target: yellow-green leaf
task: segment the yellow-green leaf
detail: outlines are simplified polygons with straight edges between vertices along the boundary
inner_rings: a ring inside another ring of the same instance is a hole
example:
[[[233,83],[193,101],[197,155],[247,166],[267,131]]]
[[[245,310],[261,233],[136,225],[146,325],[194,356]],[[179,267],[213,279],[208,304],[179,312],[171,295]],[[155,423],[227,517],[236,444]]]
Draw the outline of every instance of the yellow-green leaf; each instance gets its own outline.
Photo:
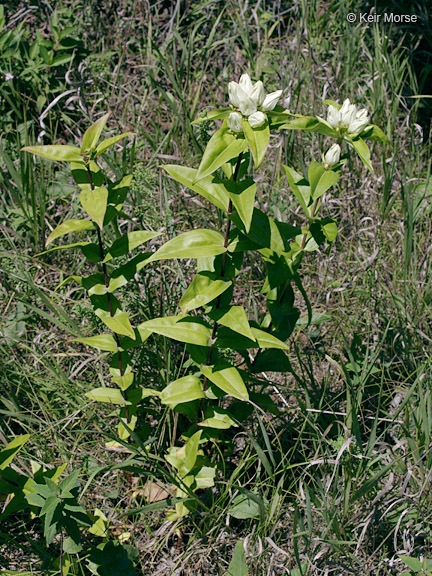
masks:
[[[103,116],[89,127],[84,133],[82,142],[81,151],[83,153],[89,150],[94,149],[99,139],[103,129],[111,113],[109,112]]]
[[[118,350],[116,342],[114,338],[111,334],[103,334],[95,336],[80,338],[72,340],[74,342],[79,342],[100,350],[110,352],[115,352]]]
[[[206,147],[195,179],[199,180],[211,174],[228,161],[239,156],[243,152],[247,151],[247,141],[243,138],[237,137],[228,131],[226,121],[224,121],[222,128],[215,133],[211,138]]]
[[[240,400],[245,401],[249,399],[249,395],[247,389],[239,372],[235,367],[230,367],[219,369],[217,369],[213,366],[208,366],[202,365],[200,368],[202,373],[214,384],[229,395]]]
[[[24,435],[18,436],[6,445],[0,452],[0,470],[4,470],[9,464],[24,445],[30,438],[29,433]]]
[[[237,332],[253,341],[256,340],[249,324],[245,310],[242,306],[229,306],[231,307],[216,309],[210,313],[210,317],[218,323],[229,328],[234,331]]]
[[[257,128],[252,128],[247,120],[243,117],[242,122],[242,126],[245,137],[251,151],[254,160],[255,168],[259,167],[263,160],[269,143],[270,135],[268,120],[261,126]]]
[[[90,391],[85,394],[89,399],[99,402],[105,402],[117,405],[129,405],[132,403],[127,401],[123,398],[122,392],[118,389],[104,387],[100,387]]]
[[[214,280],[203,274],[197,274],[188,288],[182,297],[179,304],[181,311],[184,313],[204,305],[216,298],[231,286],[232,281]]]
[[[102,320],[107,327],[117,334],[123,335],[135,340],[136,336],[134,331],[130,323],[129,317],[129,313],[119,310],[118,309],[112,317],[109,312],[99,308],[95,310],[96,315]]]
[[[149,331],[172,339],[191,344],[195,344],[201,346],[208,346],[211,338],[211,330],[199,322],[194,322],[191,316],[176,316],[162,317],[143,322],[138,327],[138,332],[144,331],[146,336]]]
[[[27,146],[22,148],[21,151],[25,151],[44,158],[55,161],[60,161],[75,162],[83,164],[83,159],[80,155],[80,149],[74,146],[62,145],[44,145],[42,146]]]
[[[93,228],[93,223],[88,220],[78,220],[72,219],[64,222],[58,226],[51,232],[46,241],[46,246],[48,246],[51,242],[57,238],[69,233],[74,232],[86,230]]]
[[[107,139],[103,141],[97,146],[95,155],[96,157],[102,154],[108,149],[113,146],[121,140],[126,137],[135,134],[132,132],[127,132],[120,135],[114,136]]]
[[[222,235],[215,231],[204,229],[197,229],[180,235],[167,242],[152,255],[146,262],[147,263],[163,259],[180,258],[200,258],[210,256],[215,256],[221,254],[226,251],[224,244],[224,239]]]
[[[205,397],[200,380],[196,376],[190,375],[176,380],[172,382],[161,392],[160,397],[161,402],[173,408],[178,404],[191,401]]]
[[[80,194],[80,201],[83,208],[93,221],[97,223],[102,230],[104,217],[107,208],[108,192],[107,188],[103,187],[92,189],[83,189]]]

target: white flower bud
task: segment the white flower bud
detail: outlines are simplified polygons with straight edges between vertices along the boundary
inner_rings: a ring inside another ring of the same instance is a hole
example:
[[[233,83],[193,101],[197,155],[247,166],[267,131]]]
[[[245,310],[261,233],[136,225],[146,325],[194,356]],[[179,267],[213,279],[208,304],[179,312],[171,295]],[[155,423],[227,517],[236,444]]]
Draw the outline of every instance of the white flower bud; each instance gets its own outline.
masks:
[[[340,116],[340,122],[346,127],[348,127],[350,123],[355,120],[357,111],[355,105],[351,104],[350,103],[349,99],[346,99],[343,104],[339,112]]]
[[[229,82],[228,87],[228,91],[229,97],[231,104],[235,107],[240,107],[241,102],[245,100],[248,97],[238,83],[234,82]]]
[[[238,133],[242,132],[242,115],[238,112],[231,112],[228,117],[227,124],[230,130],[234,132]]]
[[[251,98],[247,97],[242,101],[241,101],[239,106],[241,113],[245,116],[249,116],[257,111],[257,104]]]
[[[262,81],[257,81],[254,85],[252,90],[250,94],[250,98],[256,102],[259,108],[260,105],[261,106],[264,100],[265,96],[265,92],[264,87]]]
[[[249,123],[252,128],[258,128],[262,126],[266,121],[267,117],[266,116],[263,112],[259,111],[257,111],[249,116],[248,121]]]
[[[273,92],[266,95],[261,106],[261,110],[264,111],[270,111],[274,109],[283,92],[282,90],[278,90],[278,91]]]
[[[334,143],[329,149],[326,153],[324,159],[326,164],[330,167],[338,163],[340,159],[341,153],[341,149],[339,145],[340,144]]]
[[[247,74],[243,74],[240,79],[239,84],[242,89],[245,93],[246,95],[250,96],[251,92],[252,92],[253,88],[252,82],[250,76]]]

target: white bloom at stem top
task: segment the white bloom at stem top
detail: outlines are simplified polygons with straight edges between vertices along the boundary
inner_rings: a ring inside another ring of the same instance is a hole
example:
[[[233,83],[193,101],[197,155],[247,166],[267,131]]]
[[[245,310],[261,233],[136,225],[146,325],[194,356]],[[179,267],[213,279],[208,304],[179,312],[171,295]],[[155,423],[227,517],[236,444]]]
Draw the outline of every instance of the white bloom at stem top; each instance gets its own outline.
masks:
[[[232,106],[240,111],[238,112],[231,112],[228,119],[228,127],[235,132],[241,132],[241,119],[239,127],[239,117],[246,117],[252,128],[258,128],[264,124],[267,118],[265,112],[270,111],[274,109],[282,93],[281,90],[266,94],[262,81],[258,81],[253,84],[248,74],[243,74],[238,82],[229,82],[228,87],[229,100]]]
[[[324,161],[327,166],[330,167],[334,166],[336,164],[340,161],[341,152],[341,148],[339,144],[335,143],[329,149],[326,153],[324,157]]]
[[[339,110],[332,105],[329,106],[327,116],[327,121],[334,129],[341,131],[345,131],[352,134],[360,134],[369,123],[369,118],[368,111],[365,109],[358,110],[354,104],[351,104],[349,99],[346,99]]]

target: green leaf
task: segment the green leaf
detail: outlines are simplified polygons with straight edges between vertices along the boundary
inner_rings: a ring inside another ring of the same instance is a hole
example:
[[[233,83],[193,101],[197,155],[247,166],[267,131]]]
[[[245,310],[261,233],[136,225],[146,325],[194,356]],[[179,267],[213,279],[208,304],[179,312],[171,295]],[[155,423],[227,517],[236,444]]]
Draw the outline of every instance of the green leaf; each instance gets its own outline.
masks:
[[[353,147],[359,156],[365,166],[373,173],[373,168],[371,162],[370,150],[366,144],[361,138],[356,138],[358,139],[352,140],[346,139],[349,144]]]
[[[383,131],[378,126],[374,125],[370,125],[365,128],[361,134],[362,138],[385,143],[387,144],[391,143],[389,139]]]
[[[227,327],[254,341],[255,339],[253,334],[245,311],[242,306],[231,306],[226,308],[220,308],[212,311],[209,316],[219,324]]]
[[[209,366],[201,365],[200,368],[204,376],[219,388],[231,396],[244,401],[249,399],[248,391],[239,372],[235,367],[231,367],[219,369],[213,366]]]
[[[108,192],[107,188],[103,187],[92,189],[83,189],[80,194],[80,201],[83,208],[93,221],[96,222],[101,229],[103,228],[103,224],[105,213],[107,208]]]
[[[109,112],[103,116],[89,127],[85,132],[83,136],[82,144],[81,149],[81,153],[84,153],[95,148],[96,145],[110,115],[110,112]]]
[[[74,162],[83,164],[83,159],[80,155],[80,149],[76,147],[64,145],[48,145],[46,146],[31,146],[23,147],[20,151],[26,151],[38,156],[51,160],[58,161]]]
[[[18,436],[8,443],[0,452],[0,470],[4,470],[9,464],[24,445],[30,438],[29,433],[24,435]]]
[[[233,556],[228,568],[228,572],[225,572],[223,576],[248,576],[248,570],[242,541],[237,542],[235,547]]]
[[[209,410],[206,414],[205,420],[197,424],[202,427],[208,427],[218,429],[228,429],[232,427],[238,427],[238,424],[232,419],[227,411],[223,409],[218,407],[214,407]]]
[[[205,397],[200,380],[196,376],[190,375],[176,380],[172,382],[165,388],[161,391],[160,398],[162,404],[167,404],[170,408],[174,408],[178,404],[188,402]]]
[[[154,261],[173,258],[198,258],[210,256],[215,256],[221,254],[226,251],[224,244],[224,239],[222,235],[215,231],[203,229],[197,229],[180,235],[167,242],[152,255],[146,262],[147,264]]]
[[[314,161],[310,164],[308,174],[311,192],[311,196],[316,199],[322,196],[339,178],[339,174],[330,170],[326,170],[323,165]]]
[[[225,186],[241,220],[244,225],[247,234],[250,230],[254,208],[256,192],[256,184],[253,180],[247,179],[240,182],[228,181],[230,180],[224,182]]]
[[[177,315],[179,316],[173,316],[157,318],[144,322],[137,327],[139,332],[143,330],[159,334],[169,338],[183,342],[200,346],[208,346],[211,338],[211,330],[202,324],[194,321],[193,317]]]
[[[423,568],[423,563],[419,560],[418,559],[403,555],[400,556],[400,558],[410,569],[416,572],[421,572]]]
[[[182,297],[179,304],[182,313],[185,313],[204,305],[216,298],[232,285],[232,281],[214,280],[209,276],[204,273],[199,274],[196,274],[192,282]]]
[[[225,109],[220,109],[212,110],[208,112],[204,115],[200,116],[191,123],[193,124],[197,124],[205,121],[209,121],[219,119],[224,119],[228,117],[231,111],[231,108],[223,108]]]
[[[118,542],[109,541],[100,545],[96,548],[92,548],[87,561],[90,572],[96,576],[137,576],[132,562],[129,558],[126,549]]]
[[[258,518],[260,515],[260,507],[258,503],[254,499],[250,498],[247,494],[238,494],[233,500],[231,506],[229,510],[229,514],[235,518],[239,519],[243,519]]]
[[[289,346],[274,336],[262,330],[255,328],[251,328],[252,334],[253,332],[254,337],[258,343],[260,348],[267,349],[277,349],[288,350]]]
[[[224,164],[233,158],[238,157],[241,153],[246,151],[248,146],[245,139],[235,136],[229,132],[226,121],[224,121],[222,128],[217,131],[211,138],[206,147],[199,167],[196,179],[199,180],[213,173]]]
[[[121,390],[112,388],[103,387],[99,387],[90,391],[85,394],[89,399],[99,402],[104,402],[117,405],[129,405],[132,403],[127,401],[123,398]]]
[[[270,138],[270,132],[268,120],[260,127],[256,128],[252,128],[247,120],[243,117],[242,122],[242,126],[245,137],[251,151],[254,161],[255,168],[258,168],[264,159]]]
[[[134,231],[116,240],[107,252],[104,262],[107,262],[113,258],[123,256],[127,254],[144,243],[160,235],[160,233],[156,232],[140,230],[141,231]]]
[[[108,149],[113,146],[121,140],[126,137],[136,135],[132,132],[127,132],[120,135],[114,136],[107,139],[103,141],[97,146],[95,154],[95,157],[99,156],[105,152]]]
[[[198,193],[224,212],[228,212],[229,196],[225,187],[220,179],[213,175],[208,176],[197,181],[198,170],[180,165],[166,165],[161,167],[173,178],[190,189]]]
[[[48,246],[51,242],[57,238],[69,233],[74,232],[86,230],[93,228],[93,223],[88,220],[76,220],[72,219],[64,222],[58,226],[51,232],[46,241],[46,246]]]
[[[284,167],[288,180],[290,186],[296,197],[303,209],[307,217],[310,217],[310,210],[309,205],[311,194],[311,189],[303,175],[300,174],[290,167],[284,165]]]
[[[180,470],[183,475],[185,475],[190,472],[193,468],[195,464],[198,454],[198,450],[202,431],[200,430],[191,436],[188,440],[185,446],[184,454],[184,458]]]
[[[116,342],[114,338],[111,334],[102,334],[100,335],[94,336],[75,339],[71,341],[82,343],[95,348],[99,350],[110,352],[117,352],[118,348]]]
[[[99,308],[95,310],[95,314],[102,320],[107,327],[117,334],[123,335],[135,340],[135,333],[130,323],[129,317],[129,313],[119,310],[121,309],[116,310],[113,316],[107,311]]]
[[[216,473],[216,469],[211,467],[203,466],[194,476],[194,480],[197,489],[208,488],[214,486],[214,480]]]

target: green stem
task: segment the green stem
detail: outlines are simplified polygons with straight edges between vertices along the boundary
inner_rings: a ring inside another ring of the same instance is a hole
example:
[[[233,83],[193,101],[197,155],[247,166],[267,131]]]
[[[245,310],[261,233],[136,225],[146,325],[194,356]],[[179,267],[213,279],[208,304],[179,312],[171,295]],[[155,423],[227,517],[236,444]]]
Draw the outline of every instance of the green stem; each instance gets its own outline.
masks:
[[[112,318],[114,315],[111,294],[108,290],[109,288],[109,277],[106,264],[103,262],[105,258],[105,253],[103,245],[103,241],[101,231],[99,227],[97,227],[97,233],[100,257],[102,264],[102,269],[104,277],[104,283],[107,290],[107,300],[109,313]],[[119,335],[113,331],[114,337],[116,342],[120,375],[123,377],[124,373],[122,362],[120,342]],[[91,190],[94,190],[94,185],[90,168],[87,164],[87,171]],[[126,404],[125,408],[125,412],[127,424],[130,424],[130,418],[128,406]],[[122,390],[123,397],[126,401],[126,392]]]

